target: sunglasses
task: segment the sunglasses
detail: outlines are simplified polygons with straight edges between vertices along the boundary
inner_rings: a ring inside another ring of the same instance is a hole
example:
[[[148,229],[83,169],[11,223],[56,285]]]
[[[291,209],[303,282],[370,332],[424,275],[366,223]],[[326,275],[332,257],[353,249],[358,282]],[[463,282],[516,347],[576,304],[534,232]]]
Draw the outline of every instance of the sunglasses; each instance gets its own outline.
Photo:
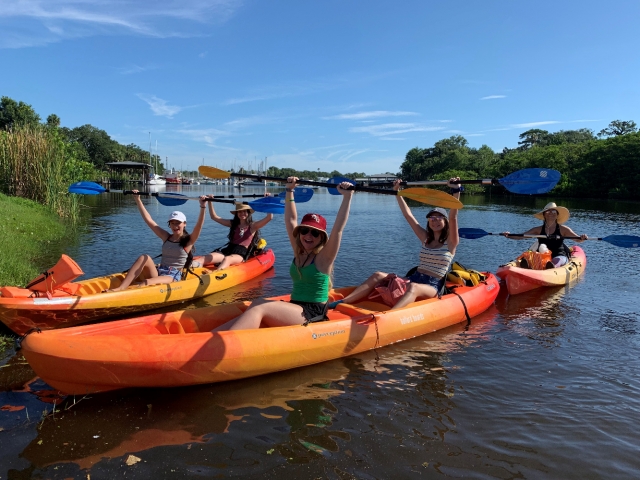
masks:
[[[299,235],[302,236],[307,235],[309,232],[314,238],[318,238],[321,234],[322,232],[318,230],[307,228],[309,227],[300,227],[298,231],[299,231]]]

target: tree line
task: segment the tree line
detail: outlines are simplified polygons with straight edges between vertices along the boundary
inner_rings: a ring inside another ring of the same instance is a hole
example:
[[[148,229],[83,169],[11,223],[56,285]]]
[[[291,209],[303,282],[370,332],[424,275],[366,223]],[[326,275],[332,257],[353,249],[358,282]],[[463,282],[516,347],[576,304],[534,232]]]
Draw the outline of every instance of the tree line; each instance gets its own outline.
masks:
[[[502,152],[495,152],[489,147],[471,148],[464,136],[456,135],[436,142],[433,147],[412,149],[407,153],[399,174],[405,180],[445,179],[458,175],[464,178],[500,178],[520,169],[529,168],[548,168],[560,171],[563,177],[553,191],[554,195],[578,197],[640,199],[640,133],[634,121],[615,120],[596,134],[590,129],[566,130],[554,132],[538,129],[527,130],[519,135],[518,148],[504,148]],[[470,186],[468,192],[481,192],[492,187]]]

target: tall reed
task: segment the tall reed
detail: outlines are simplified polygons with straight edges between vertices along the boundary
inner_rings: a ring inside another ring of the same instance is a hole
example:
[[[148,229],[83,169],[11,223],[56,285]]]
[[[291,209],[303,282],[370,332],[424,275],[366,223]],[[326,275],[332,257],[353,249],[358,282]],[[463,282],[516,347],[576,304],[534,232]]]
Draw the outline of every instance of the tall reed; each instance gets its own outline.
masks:
[[[55,128],[42,126],[0,132],[0,191],[8,195],[31,199],[46,206],[60,216],[76,220],[80,208],[77,199],[67,193],[70,183],[80,179],[79,176],[92,173],[93,167],[89,164],[76,158],[77,148],[62,139]]]

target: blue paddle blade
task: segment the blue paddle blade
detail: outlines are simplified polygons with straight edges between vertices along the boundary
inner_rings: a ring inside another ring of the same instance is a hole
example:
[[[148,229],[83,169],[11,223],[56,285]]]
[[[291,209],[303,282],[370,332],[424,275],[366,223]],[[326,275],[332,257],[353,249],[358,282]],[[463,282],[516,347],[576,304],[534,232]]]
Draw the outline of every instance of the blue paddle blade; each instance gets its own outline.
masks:
[[[106,189],[97,183],[85,181],[80,181],[82,182],[77,182],[69,186],[68,192],[71,193],[93,195],[95,195],[106,192]]]
[[[631,235],[613,235],[602,238],[602,240],[607,242],[616,246],[627,248],[636,248],[640,247],[640,237]]]
[[[189,198],[177,193],[168,192],[156,196],[159,203],[165,206],[179,206],[185,204],[189,199]]]
[[[338,185],[339,184],[343,182],[348,182],[355,186],[355,181],[351,179],[343,177],[336,177],[338,176],[330,178],[327,183],[334,184]],[[328,192],[333,195],[340,195],[340,194],[337,189],[338,188],[332,188],[328,187]]]
[[[313,196],[314,192],[312,188],[306,187],[296,187],[294,191],[294,197],[297,203],[303,203],[309,201]],[[277,197],[282,198],[286,198],[286,189],[277,195]]]
[[[280,214],[284,214],[284,204],[269,202],[265,202],[261,199],[247,203],[251,208],[257,212],[266,213]],[[276,200],[280,200],[279,198],[275,198]],[[269,198],[268,196],[264,198]]]
[[[460,238],[471,239],[476,239],[481,238],[490,234],[482,229],[476,228],[461,228],[457,230]]]
[[[560,172],[552,169],[534,168],[529,168],[517,171],[499,180],[500,184],[512,193],[525,194],[537,194],[546,193],[553,189],[559,181],[561,176]]]

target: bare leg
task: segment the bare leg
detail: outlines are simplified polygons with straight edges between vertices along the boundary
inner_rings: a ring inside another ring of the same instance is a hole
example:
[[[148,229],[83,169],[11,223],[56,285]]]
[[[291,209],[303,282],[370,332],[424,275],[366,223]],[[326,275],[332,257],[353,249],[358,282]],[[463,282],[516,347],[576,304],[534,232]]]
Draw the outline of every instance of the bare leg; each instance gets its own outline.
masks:
[[[127,274],[119,287],[109,290],[112,291],[121,291],[127,288],[137,279],[143,280],[144,279],[150,279],[158,276],[157,270],[152,258],[148,255],[141,255],[134,263],[127,273]]]
[[[418,298],[432,298],[437,296],[437,292],[435,288],[429,285],[420,284],[411,282],[407,286],[407,290],[401,299],[396,304],[392,309],[397,309],[402,308],[413,302]]]
[[[240,255],[234,254],[233,255],[225,256],[224,258],[216,268],[216,270],[222,270],[230,266],[242,263],[244,260]]]
[[[211,252],[210,254],[199,256],[194,257],[193,261],[199,261],[201,265],[211,265],[222,262],[224,259],[224,254],[217,252]]]
[[[301,306],[287,302],[275,301],[271,301],[263,299],[259,299],[251,303],[251,305],[243,314],[213,330],[214,332],[219,331],[250,329],[255,329],[260,327],[262,323],[269,327],[280,326],[299,325],[303,324],[306,320],[303,315],[303,310]]]
[[[376,284],[386,277],[389,274],[382,272],[374,272],[365,282],[359,286],[352,292],[342,300],[343,303],[347,303],[351,304],[356,303],[361,300],[366,298],[374,289]]]

